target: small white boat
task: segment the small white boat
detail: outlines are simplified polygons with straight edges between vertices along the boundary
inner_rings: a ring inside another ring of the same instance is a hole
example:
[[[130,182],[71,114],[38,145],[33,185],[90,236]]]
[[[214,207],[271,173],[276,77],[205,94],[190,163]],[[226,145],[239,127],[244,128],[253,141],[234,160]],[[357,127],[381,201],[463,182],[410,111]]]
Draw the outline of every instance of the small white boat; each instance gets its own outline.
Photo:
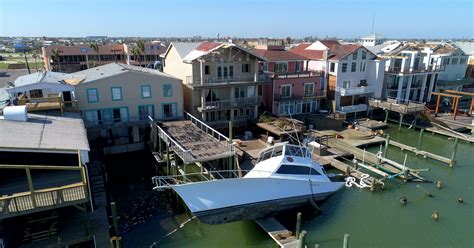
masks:
[[[345,184],[341,182],[332,182],[327,176],[321,166],[311,158],[312,148],[293,145],[283,143],[265,149],[260,153],[258,163],[243,178],[233,178],[172,185],[166,186],[177,192],[191,212],[202,222],[208,224],[218,224],[235,221],[256,219],[281,211],[301,206],[311,202],[322,201],[341,188]]]

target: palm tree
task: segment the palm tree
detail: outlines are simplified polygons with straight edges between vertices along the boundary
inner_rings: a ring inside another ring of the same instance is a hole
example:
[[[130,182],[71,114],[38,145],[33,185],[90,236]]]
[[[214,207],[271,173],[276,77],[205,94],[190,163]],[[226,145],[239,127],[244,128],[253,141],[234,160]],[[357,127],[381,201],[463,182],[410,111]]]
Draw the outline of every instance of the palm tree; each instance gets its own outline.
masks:
[[[140,54],[141,54],[140,50],[136,47],[133,47],[131,51],[133,56],[134,56],[135,60],[138,60],[140,67],[141,65]]]
[[[33,53],[32,57],[34,58],[36,71],[38,71],[37,61],[38,55],[39,54]]]
[[[141,39],[137,41],[137,46],[141,54],[145,55],[144,56],[145,68],[147,65],[147,63],[145,49],[145,41]]]
[[[52,55],[53,61],[56,60],[57,60],[59,68],[59,72],[61,72],[61,66],[60,62],[59,57],[60,54],[59,49],[53,49],[52,51]]]
[[[94,42],[90,44],[90,47],[97,53],[98,57],[99,64],[102,64],[99,62],[101,62],[99,50],[99,46],[98,43]]]

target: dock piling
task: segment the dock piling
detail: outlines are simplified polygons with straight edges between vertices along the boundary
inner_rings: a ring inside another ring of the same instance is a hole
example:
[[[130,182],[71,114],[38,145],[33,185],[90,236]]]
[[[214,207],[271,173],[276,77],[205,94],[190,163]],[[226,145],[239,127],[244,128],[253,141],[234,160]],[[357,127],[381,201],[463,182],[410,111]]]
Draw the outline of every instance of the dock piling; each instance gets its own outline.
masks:
[[[387,134],[385,142],[385,144],[383,156],[385,159],[387,156],[388,148],[389,146],[390,136],[391,135]]]
[[[401,129],[401,128],[403,121],[403,114],[400,113],[400,118],[398,130],[399,132]]]
[[[297,215],[296,230],[296,239],[299,239],[300,238],[301,226],[301,222],[302,216],[301,212],[298,212]]]
[[[452,153],[450,167],[453,167],[455,162],[456,152],[457,154],[457,149],[459,141],[460,140],[456,137],[455,139],[454,148]]]
[[[385,118],[384,122],[387,123],[388,119],[388,112],[389,114],[388,110],[385,110]]]
[[[350,235],[346,233],[347,234],[344,234],[343,248],[349,248],[349,239]]]
[[[423,136],[424,129],[421,129],[420,131],[417,145],[416,150],[420,150],[421,146],[421,144]]]
[[[305,239],[307,232],[304,230],[303,230],[300,235],[300,237],[298,241],[298,247],[300,248],[304,248],[305,246]]]

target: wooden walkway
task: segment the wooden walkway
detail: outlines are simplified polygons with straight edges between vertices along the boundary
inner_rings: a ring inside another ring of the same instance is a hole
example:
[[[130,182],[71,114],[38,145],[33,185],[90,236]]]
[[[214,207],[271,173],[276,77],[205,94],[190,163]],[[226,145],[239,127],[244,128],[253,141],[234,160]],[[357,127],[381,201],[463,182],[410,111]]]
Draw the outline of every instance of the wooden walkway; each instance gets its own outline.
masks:
[[[415,147],[413,147],[391,140],[389,142],[390,145],[400,148],[403,152],[405,150],[414,153],[414,154],[423,156],[425,158],[429,158],[451,165],[453,164],[453,161],[451,159],[435,154],[426,151],[420,150],[419,150]]]
[[[264,218],[254,220],[260,227],[266,231],[269,235],[280,247],[289,248],[295,248],[299,247],[299,242],[296,238],[291,231],[287,230],[282,224],[272,217]]]

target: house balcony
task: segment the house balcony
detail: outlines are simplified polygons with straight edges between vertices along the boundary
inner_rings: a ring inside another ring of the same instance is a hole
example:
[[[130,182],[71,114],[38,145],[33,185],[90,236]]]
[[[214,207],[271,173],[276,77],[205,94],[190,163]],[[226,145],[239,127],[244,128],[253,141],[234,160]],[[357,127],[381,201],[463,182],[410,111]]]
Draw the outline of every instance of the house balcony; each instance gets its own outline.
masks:
[[[359,87],[349,87],[351,88],[336,87],[336,92],[337,92],[342,96],[350,96],[357,95],[370,94],[375,93],[375,87],[373,86],[361,86]]]
[[[307,71],[289,72],[267,72],[267,71],[264,73],[269,73],[274,78],[284,79],[299,78],[316,77],[320,77],[324,76],[324,72],[319,70],[305,70]]]
[[[427,70],[426,67],[422,66],[421,66],[417,68],[412,68],[410,71],[410,68],[407,68],[402,71],[402,68],[400,67],[389,67],[385,72],[388,74],[397,74],[395,75],[402,74],[420,74],[429,73],[440,72],[445,70],[445,66],[433,65],[434,66],[429,66]]]
[[[352,113],[366,111],[368,107],[368,105],[366,104],[358,104],[356,105],[342,106],[338,107],[338,110],[347,114],[348,113]]]
[[[221,86],[231,84],[254,83],[266,83],[270,82],[270,75],[265,73],[264,74],[260,74],[255,77],[255,75],[236,76],[228,77],[204,77],[204,81],[202,83],[201,78],[197,77],[189,76],[186,77],[186,83],[195,87],[198,86]]]
[[[233,108],[240,107],[238,108],[243,107],[259,105],[262,101],[262,97],[260,96],[255,96],[257,97],[236,98],[225,100],[214,101],[206,102],[204,107],[198,107],[198,110],[201,112],[205,111],[220,110]]]
[[[317,99],[326,98],[326,91],[324,90],[320,91],[318,91],[311,93],[292,94],[284,96],[283,96],[280,94],[274,94],[274,101],[277,102],[292,100],[312,99]]]

